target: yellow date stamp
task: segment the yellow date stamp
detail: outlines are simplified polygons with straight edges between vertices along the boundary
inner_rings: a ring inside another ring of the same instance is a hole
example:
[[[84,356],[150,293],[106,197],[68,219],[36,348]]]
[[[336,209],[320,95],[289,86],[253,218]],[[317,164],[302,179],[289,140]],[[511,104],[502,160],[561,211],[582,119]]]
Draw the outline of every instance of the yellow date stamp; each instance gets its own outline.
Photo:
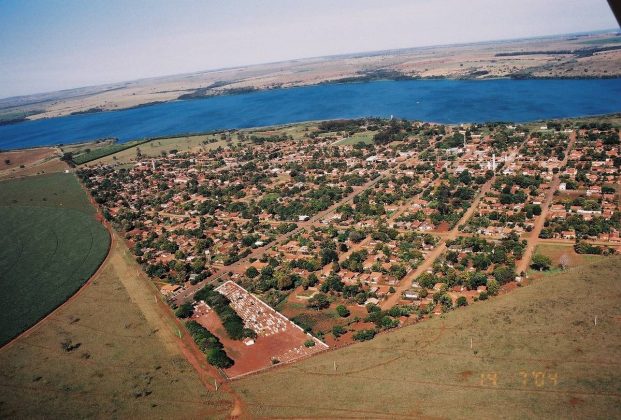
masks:
[[[524,387],[544,388],[545,387],[554,387],[558,385],[559,377],[558,372],[547,370],[520,370],[519,372],[512,374],[503,372],[501,373],[493,371],[480,373],[479,378],[479,385],[487,387],[496,387],[502,382],[508,385],[517,383]]]

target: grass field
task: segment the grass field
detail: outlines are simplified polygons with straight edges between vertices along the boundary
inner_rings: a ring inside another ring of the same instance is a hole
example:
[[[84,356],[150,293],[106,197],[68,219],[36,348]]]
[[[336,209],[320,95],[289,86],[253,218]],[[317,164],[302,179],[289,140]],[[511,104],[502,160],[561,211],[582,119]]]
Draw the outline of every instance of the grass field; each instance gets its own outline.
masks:
[[[298,363],[234,382],[234,388],[244,400],[250,415],[275,418],[296,417],[310,418],[334,416],[343,417],[400,418],[424,417],[461,418],[615,418],[621,414],[621,363],[618,358],[621,348],[621,311],[619,307],[621,292],[621,257],[612,257],[588,266],[577,267],[565,273],[534,281],[531,285],[424,322],[376,337],[372,341],[325,353]]]
[[[152,140],[141,144],[133,143],[131,147],[122,147],[119,152],[106,153],[106,156],[94,159],[88,159],[89,165],[118,163],[116,164],[124,164],[136,159],[138,149],[140,150],[140,154],[145,157],[158,157],[163,153],[167,154],[172,150],[176,150],[180,152],[189,151],[209,150],[221,147],[225,147],[229,144],[235,144],[237,141],[234,136],[230,143],[220,139],[220,134],[211,134],[207,135],[183,136]],[[127,144],[122,143],[111,147],[119,147]],[[204,141],[208,141],[205,145]]]
[[[0,318],[0,344],[3,344],[35,323],[62,303],[79,289],[96,270],[107,253],[109,242],[108,233],[94,216],[94,212],[76,178],[69,174],[55,174],[0,182],[0,237],[4,238],[0,252],[0,284],[3,292],[0,296],[0,304],[3,308]]]
[[[356,133],[351,136],[335,142],[335,145],[341,145],[339,146],[350,145],[354,145],[359,143],[368,144],[373,144],[373,136],[377,133],[370,131],[368,132],[364,132]]]
[[[0,418],[225,418],[231,411],[232,397],[221,388],[217,393],[207,391],[204,383],[213,384],[213,378],[200,378],[186,358],[176,336],[178,328],[172,317],[165,317],[166,307],[156,296],[157,292],[131,257],[126,247],[117,238],[113,243],[110,255],[93,281],[83,288],[78,295],[23,336],[0,350]],[[62,343],[71,343],[72,350],[66,350]]]
[[[577,254],[574,249],[572,244],[540,244],[535,248],[535,254],[541,254],[549,257],[552,262],[552,266],[549,271],[541,272],[535,270],[529,269],[529,276],[533,276],[538,277],[554,275],[562,271],[560,264],[561,256],[565,256],[567,259],[569,267],[574,267],[591,263],[600,260],[606,259],[607,257],[599,255]]]

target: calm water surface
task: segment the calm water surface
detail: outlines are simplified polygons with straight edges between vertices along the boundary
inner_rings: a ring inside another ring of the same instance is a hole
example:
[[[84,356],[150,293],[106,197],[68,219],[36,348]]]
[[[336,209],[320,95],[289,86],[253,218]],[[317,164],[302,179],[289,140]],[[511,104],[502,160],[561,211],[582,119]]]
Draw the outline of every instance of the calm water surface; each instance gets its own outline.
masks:
[[[264,91],[228,96],[173,102],[127,110],[78,115],[26,122],[0,127],[0,149],[6,149],[75,142],[100,138],[115,137],[122,141],[146,137],[222,129],[243,128],[324,119],[351,118],[367,116],[396,117],[446,123],[501,121],[523,122],[534,120],[621,112],[621,79],[567,80],[517,80],[503,79],[478,81],[440,80],[382,81],[363,83],[336,84]]]

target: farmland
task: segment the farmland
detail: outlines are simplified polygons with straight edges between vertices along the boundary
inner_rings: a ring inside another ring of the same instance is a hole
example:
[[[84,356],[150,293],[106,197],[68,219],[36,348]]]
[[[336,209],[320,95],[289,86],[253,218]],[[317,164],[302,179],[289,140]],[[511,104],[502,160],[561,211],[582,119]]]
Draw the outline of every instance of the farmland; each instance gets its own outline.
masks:
[[[33,148],[35,149],[17,150],[0,152],[0,179],[12,178],[43,173],[57,172],[61,172],[67,169],[67,165],[58,158],[57,151],[53,148]]]
[[[208,391],[205,384],[213,385],[213,377],[199,376],[188,361],[193,354],[186,347],[178,346],[178,326],[154,296],[155,292],[146,280],[120,240],[116,238],[113,242],[109,256],[91,282],[76,296],[26,334],[0,350],[0,417],[27,418],[91,418],[95,417],[118,418],[144,418],[152,416],[159,418],[223,418],[232,410],[231,398],[228,393]]]
[[[63,302],[85,283],[97,268],[107,253],[109,242],[108,233],[94,217],[94,212],[73,174],[55,174],[1,182],[0,187],[0,234],[3,239],[3,245],[0,249],[0,281],[3,291],[0,301],[4,309],[0,318],[0,343],[3,344],[32,325]]]
[[[387,418],[406,417],[491,418],[500,415],[506,418],[542,417],[605,418],[618,409],[621,394],[618,355],[620,345],[618,299],[621,287],[618,281],[621,259],[615,257],[535,281],[531,285],[432,319],[421,324],[402,328],[389,334],[383,334],[371,341],[337,351],[325,353],[305,361],[234,382],[233,386],[244,399],[251,415],[271,417],[318,417],[331,416]],[[589,301],[588,309],[584,304],[586,295]]]
[[[168,154],[172,150],[182,152],[214,149],[221,146],[225,147],[228,143],[220,139],[220,135],[211,134],[207,135],[186,136],[157,139],[144,142],[138,141],[111,145],[106,148],[94,150],[89,154],[79,155],[76,159],[76,164],[88,163],[89,165],[118,163],[119,164],[129,163],[133,159],[137,157],[152,158]]]

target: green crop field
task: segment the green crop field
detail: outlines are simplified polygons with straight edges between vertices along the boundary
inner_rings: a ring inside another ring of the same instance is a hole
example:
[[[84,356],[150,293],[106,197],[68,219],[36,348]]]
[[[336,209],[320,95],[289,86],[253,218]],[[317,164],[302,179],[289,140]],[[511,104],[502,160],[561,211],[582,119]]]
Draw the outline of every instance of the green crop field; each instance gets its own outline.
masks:
[[[0,250],[0,284],[3,292],[0,296],[0,303],[3,309],[0,319],[0,345],[5,343],[35,323],[62,303],[79,289],[96,270],[106,255],[109,245],[108,231],[95,219],[95,212],[74,175],[62,173],[0,182],[0,236],[3,240]]]
[[[91,161],[99,159],[106,156],[114,154],[130,148],[138,146],[145,142],[139,140],[123,143],[114,143],[100,147],[92,148],[87,151],[85,150],[73,156],[73,161],[78,165],[83,164]]]
[[[233,387],[244,401],[250,416],[272,418],[323,418],[327,417],[372,418],[614,418],[619,416],[621,404],[621,363],[618,356],[621,350],[619,297],[621,293],[621,258],[617,256],[537,280],[525,287],[377,337],[371,341],[318,355],[307,360],[233,382]]]

